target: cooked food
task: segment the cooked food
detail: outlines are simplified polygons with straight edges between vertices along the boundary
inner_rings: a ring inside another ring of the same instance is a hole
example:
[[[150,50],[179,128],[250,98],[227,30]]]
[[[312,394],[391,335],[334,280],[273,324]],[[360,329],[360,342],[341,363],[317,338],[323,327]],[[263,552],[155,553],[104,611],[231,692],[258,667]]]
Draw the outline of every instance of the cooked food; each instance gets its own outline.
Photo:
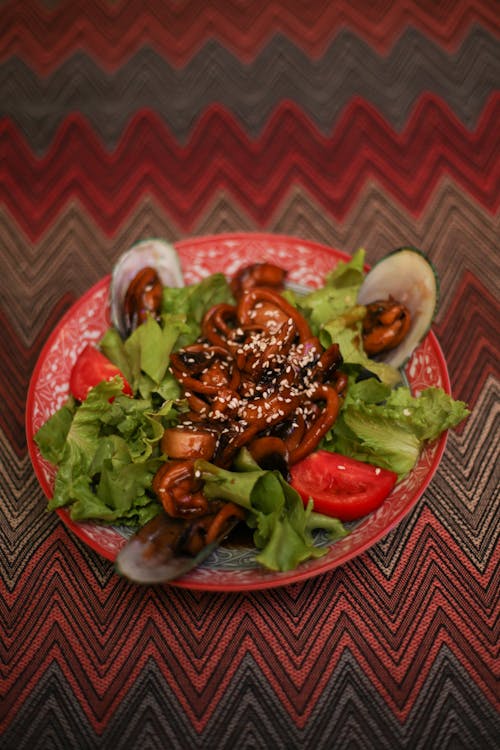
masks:
[[[79,384],[67,402],[38,432],[35,439],[45,457],[59,468],[49,509],[68,506],[73,520],[95,519],[105,523],[126,524],[142,529],[119,556],[118,569],[140,582],[166,580],[196,564],[242,520],[252,529],[259,563],[273,570],[290,570],[305,560],[325,554],[328,547],[318,543],[312,531],[319,528],[335,539],[349,533],[342,521],[352,521],[379,507],[396,482],[413,469],[423,444],[464,419],[468,409],[438,388],[428,388],[415,398],[401,382],[401,373],[379,357],[410,351],[429,322],[420,308],[430,309],[429,294],[419,308],[413,292],[387,281],[402,260],[428,277],[410,249],[394,254],[390,263],[382,262],[365,277],[363,251],[358,251],[348,263],[339,262],[320,289],[305,293],[286,283],[286,271],[267,262],[244,267],[229,281],[221,272],[185,287],[174,248],[156,240],[138,244],[116,263],[110,289],[113,324],[96,347],[89,347],[75,363],[70,382]]]

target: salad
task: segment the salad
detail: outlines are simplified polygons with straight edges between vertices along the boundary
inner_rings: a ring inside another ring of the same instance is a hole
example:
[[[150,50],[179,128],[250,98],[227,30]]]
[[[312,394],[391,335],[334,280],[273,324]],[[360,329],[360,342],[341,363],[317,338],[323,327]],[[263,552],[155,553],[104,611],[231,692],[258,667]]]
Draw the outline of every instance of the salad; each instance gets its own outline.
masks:
[[[190,286],[165,286],[151,291],[160,307],[141,322],[129,313],[122,318],[123,298],[118,306],[118,316],[97,347],[85,347],[72,370],[69,399],[39,430],[35,439],[43,456],[58,467],[50,509],[68,506],[73,520],[95,519],[109,524],[142,526],[158,515],[161,505],[195,529],[193,554],[214,520],[229,509],[253,529],[260,563],[273,570],[291,570],[304,560],[325,553],[310,534],[313,528],[324,529],[334,537],[347,533],[344,523],[372,511],[413,467],[424,444],[460,422],[468,414],[465,404],[452,400],[442,389],[428,388],[414,398],[402,381],[399,368],[367,354],[364,340],[367,306],[358,304],[360,290],[365,282],[363,251],[358,251],[348,263],[339,263],[326,278],[323,288],[305,294],[282,286],[284,273],[277,285],[259,282],[245,288],[247,269],[233,281],[218,273]],[[182,474],[162,492],[161,478],[184,463]],[[240,352],[252,326],[252,352]],[[262,322],[262,307],[275,327],[271,333]],[[249,409],[260,406],[260,420],[255,427]],[[204,511],[193,525],[196,502]],[[301,435],[289,424],[303,421]],[[266,423],[267,411],[281,414]],[[229,366],[239,358],[236,376]],[[244,317],[234,318],[235,306]],[[205,528],[199,518],[211,519]],[[254,377],[246,377],[254,364]]]

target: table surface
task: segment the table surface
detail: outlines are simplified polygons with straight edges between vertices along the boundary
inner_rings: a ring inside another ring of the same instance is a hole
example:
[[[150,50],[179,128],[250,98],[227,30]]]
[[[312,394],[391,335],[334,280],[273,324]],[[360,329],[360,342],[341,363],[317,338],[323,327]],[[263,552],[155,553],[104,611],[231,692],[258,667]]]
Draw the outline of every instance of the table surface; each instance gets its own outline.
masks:
[[[499,212],[500,33],[496,2],[284,2],[102,2],[47,3],[9,0],[0,9],[0,358],[0,665],[1,669],[0,746],[6,750],[42,748],[467,748],[492,748],[499,742],[498,663],[499,477],[498,470]],[[242,593],[207,593],[169,587],[137,588],[116,576],[112,566],[75,537],[46,506],[28,456],[24,431],[25,398],[31,373],[47,337],[70,305],[110,270],[117,256],[134,242],[152,234],[170,240],[229,231],[266,231],[306,238],[351,252],[363,245],[371,262],[406,243],[426,250],[440,274],[442,298],[434,329],[446,356],[454,395],[470,404],[472,416],[449,436],[446,451],[434,480],[409,515],[377,545],[340,568],[310,580],[277,589]]]

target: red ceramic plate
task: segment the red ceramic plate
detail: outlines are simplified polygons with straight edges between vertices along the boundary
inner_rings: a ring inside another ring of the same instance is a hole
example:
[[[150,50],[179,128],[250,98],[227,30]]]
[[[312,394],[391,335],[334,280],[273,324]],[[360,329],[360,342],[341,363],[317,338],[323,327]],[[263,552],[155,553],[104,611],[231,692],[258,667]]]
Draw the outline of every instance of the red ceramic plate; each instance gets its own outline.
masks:
[[[378,510],[358,522],[346,538],[332,543],[328,553],[321,558],[307,562],[290,572],[278,573],[263,570],[255,561],[255,551],[246,547],[223,547],[201,566],[172,585],[200,590],[237,591],[272,588],[304,580],[333,569],[365,551],[383,537],[413,508],[434,475],[445,447],[446,434],[436,442],[425,448],[414,470],[391,494]],[[89,290],[64,316],[43,348],[32,377],[28,393],[26,423],[28,446],[35,473],[47,497],[52,497],[55,469],[41,457],[33,439],[34,434],[53,412],[63,404],[68,394],[69,375],[75,359],[86,343],[98,341],[109,325],[108,300],[109,276]],[[176,244],[187,283],[192,283],[207,275],[221,270],[230,275],[243,266],[256,261],[270,261],[288,270],[290,281],[313,287],[320,285],[325,275],[340,260],[349,259],[347,255],[322,245],[295,238],[269,234],[225,234],[185,240]],[[439,386],[449,393],[450,387],[445,359],[432,331],[415,352],[406,368],[406,376],[414,394],[429,386]],[[102,556],[113,561],[126,540],[129,531],[93,523],[74,523],[65,508],[57,512],[65,524],[81,539]]]

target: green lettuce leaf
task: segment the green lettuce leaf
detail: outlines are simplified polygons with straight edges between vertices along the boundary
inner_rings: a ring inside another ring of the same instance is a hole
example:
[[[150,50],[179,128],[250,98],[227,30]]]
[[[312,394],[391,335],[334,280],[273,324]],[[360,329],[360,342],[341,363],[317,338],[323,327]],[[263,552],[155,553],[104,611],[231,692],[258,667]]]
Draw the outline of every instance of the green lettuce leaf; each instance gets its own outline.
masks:
[[[34,439],[45,459],[54,465],[58,465],[62,459],[65,449],[68,435],[76,408],[76,401],[70,396],[66,403],[52,415],[48,419],[39,429],[35,435]]]
[[[127,397],[121,393],[122,380],[118,377],[111,381],[101,383],[90,391],[85,401],[77,409],[71,400],[52,416],[36,434],[35,439],[43,457],[58,466],[53,497],[47,506],[49,510],[69,506],[72,520],[98,519],[105,522],[135,525],[142,525],[159,512],[159,506],[150,489],[154,475],[164,459],[159,450],[159,442],[166,426],[177,421],[177,412],[172,402],[164,402],[155,412],[149,400]]]
[[[297,305],[309,322],[314,333],[317,334],[324,325],[354,306],[356,303],[358,292],[364,278],[363,270],[365,253],[364,249],[358,249],[348,262],[340,261],[334,269],[326,277],[323,287],[297,299]]]
[[[181,389],[168,369],[170,355],[179,337],[188,329],[183,316],[173,315],[164,315],[159,323],[151,316],[124,341],[116,330],[111,328],[106,331],[100,342],[100,349],[112,362],[118,366],[130,384],[134,393],[138,392],[144,399],[151,398],[153,393],[157,393],[165,400],[178,398]]]
[[[341,522],[335,519],[312,512],[312,501],[305,509],[299,494],[286,482],[278,471],[261,470],[247,455],[245,471],[231,471],[220,468],[201,459],[195,462],[195,467],[204,483],[203,492],[208,498],[218,498],[233,502],[247,510],[247,523],[254,531],[254,543],[260,551],[256,560],[269,569],[279,571],[291,570],[307,559],[319,557],[326,553],[328,548],[324,546],[315,546],[311,529],[325,529],[332,538],[340,538],[347,533]],[[242,463],[240,459],[239,464],[241,469]]]
[[[225,303],[234,304],[234,300],[227,280],[223,273],[215,273],[203,279],[198,283],[178,288],[164,288],[163,294],[162,310],[163,314],[181,316],[184,321],[186,327],[177,340],[176,348],[181,348],[194,343],[201,333],[201,322],[206,311],[216,304]]]
[[[465,403],[454,399],[438,387],[429,387],[420,392],[417,397],[413,397],[408,388],[398,388],[391,392],[384,405],[385,411],[389,417],[403,424],[410,425],[415,434],[420,441],[432,441],[439,437],[442,432],[455,427],[471,413]]]
[[[424,390],[417,396],[412,396],[407,386],[392,390],[372,377],[357,383],[350,378],[347,396],[332,430],[326,438],[322,447],[396,472],[402,478],[413,468],[425,443],[436,439],[447,429],[457,426],[469,413],[465,403],[455,400],[442,389],[433,387]]]

